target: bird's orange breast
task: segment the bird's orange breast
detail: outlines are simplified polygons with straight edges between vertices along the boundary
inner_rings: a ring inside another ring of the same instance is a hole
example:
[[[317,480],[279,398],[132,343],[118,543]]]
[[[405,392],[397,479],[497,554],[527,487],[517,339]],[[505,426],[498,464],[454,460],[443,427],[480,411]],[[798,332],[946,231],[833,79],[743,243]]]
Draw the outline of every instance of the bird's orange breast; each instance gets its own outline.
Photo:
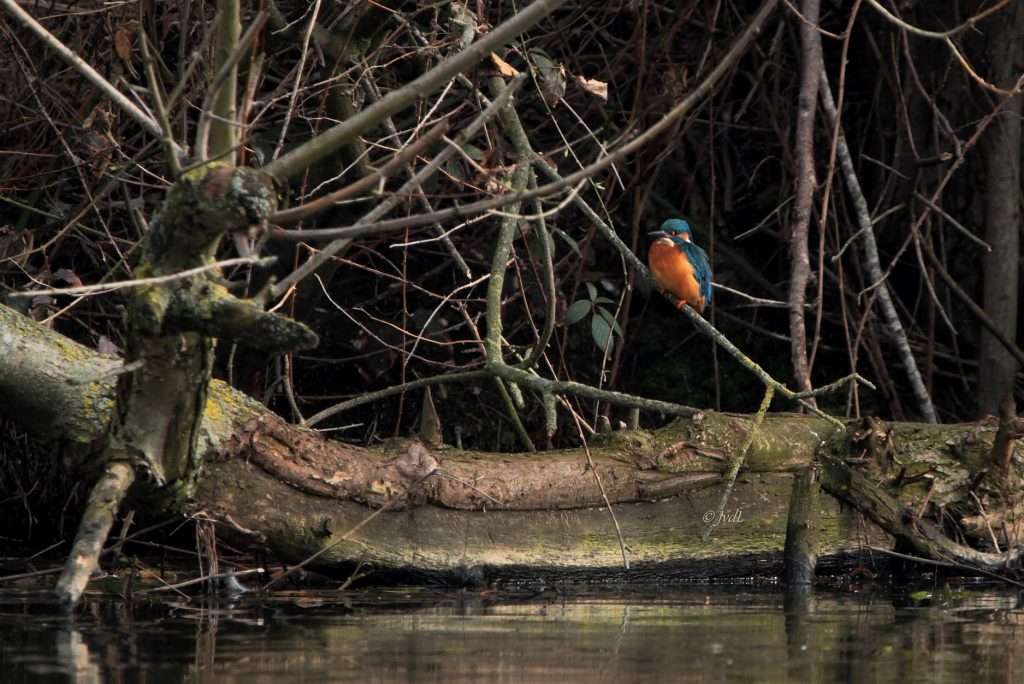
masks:
[[[692,306],[699,312],[703,312],[705,304],[693,267],[686,255],[668,238],[660,238],[651,245],[648,255],[648,261],[653,276],[661,287]]]

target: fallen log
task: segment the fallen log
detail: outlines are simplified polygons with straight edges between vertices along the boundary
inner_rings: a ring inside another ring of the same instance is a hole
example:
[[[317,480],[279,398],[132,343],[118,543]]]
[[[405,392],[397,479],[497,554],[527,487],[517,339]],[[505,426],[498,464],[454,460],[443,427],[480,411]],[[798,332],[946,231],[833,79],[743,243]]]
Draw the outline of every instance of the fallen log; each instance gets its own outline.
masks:
[[[382,572],[405,571],[466,578],[537,577],[646,579],[666,576],[692,578],[779,574],[794,472],[817,462],[825,492],[809,519],[817,538],[818,572],[836,571],[866,562],[864,548],[891,543],[890,534],[917,551],[993,569],[1016,558],[1016,537],[1008,527],[977,539],[1000,549],[975,549],[948,535],[960,520],[995,511],[1019,483],[990,474],[996,421],[965,425],[885,424],[876,421],[839,432],[820,418],[794,414],[769,414],[749,451],[729,506],[714,520],[723,474],[751,425],[751,416],[703,412],[654,431],[620,431],[591,441],[592,469],[581,450],[560,450],[537,454],[501,454],[451,449],[398,440],[369,449],[327,440],[317,433],[288,424],[240,392],[213,381],[203,416],[199,450],[203,465],[194,481],[177,485],[167,510],[215,520],[220,534],[294,563],[316,554],[316,568],[341,572],[361,562]],[[6,308],[0,306],[0,384],[4,413],[32,432],[76,443],[83,467],[93,442],[103,435],[121,362],[82,347]],[[626,572],[620,540],[601,496],[596,471],[614,508],[630,568]],[[710,524],[715,527],[707,544],[699,536]],[[1019,463],[1020,447],[1013,443],[1011,462]]]

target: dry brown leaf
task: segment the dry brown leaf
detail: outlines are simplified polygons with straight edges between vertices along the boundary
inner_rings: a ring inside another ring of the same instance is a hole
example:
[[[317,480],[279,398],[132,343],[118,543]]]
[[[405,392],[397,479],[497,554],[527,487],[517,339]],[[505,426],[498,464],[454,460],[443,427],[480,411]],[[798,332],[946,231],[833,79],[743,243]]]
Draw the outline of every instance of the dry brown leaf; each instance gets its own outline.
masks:
[[[494,53],[492,52],[490,56],[492,61],[499,70],[502,76],[507,77],[514,77],[519,75],[519,71],[503,60]]]
[[[577,76],[577,81],[582,88],[606,102],[608,98],[608,83],[593,79],[587,79],[581,76]]]
[[[131,39],[128,30],[123,27],[117,30],[114,37],[115,51],[118,57],[129,65],[131,61]]]
[[[82,283],[79,277],[72,271],[68,269],[62,268],[54,272],[52,277],[56,280],[60,280],[72,287],[81,287]]]

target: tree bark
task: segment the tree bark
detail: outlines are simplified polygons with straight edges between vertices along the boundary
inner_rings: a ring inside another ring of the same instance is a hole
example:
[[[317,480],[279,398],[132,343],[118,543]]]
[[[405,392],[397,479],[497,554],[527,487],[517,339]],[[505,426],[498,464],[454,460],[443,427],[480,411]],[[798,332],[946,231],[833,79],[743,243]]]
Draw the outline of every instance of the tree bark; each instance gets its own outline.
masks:
[[[294,563],[320,552],[315,567],[340,572],[360,561],[384,571],[402,570],[472,578],[540,576],[645,578],[657,575],[700,577],[779,573],[781,566],[793,472],[818,461],[824,465],[822,487],[831,494],[808,519],[818,539],[818,571],[862,563],[863,542],[886,545],[886,531],[913,537],[917,512],[937,507],[948,520],[975,515],[971,496],[990,502],[997,488],[1013,487],[1015,481],[988,482],[976,474],[990,463],[997,424],[945,425],[869,423],[856,432],[836,431],[824,420],[804,415],[769,414],[748,455],[729,506],[719,520],[711,520],[729,455],[739,449],[752,422],[749,416],[705,412],[655,431],[623,431],[593,440],[589,450],[617,516],[632,564],[629,574],[622,569],[619,541],[595,478],[581,450],[558,450],[539,455],[487,453],[425,447],[415,442],[392,442],[372,450],[329,441],[314,432],[291,426],[242,394],[215,380],[210,389],[199,435],[202,463],[196,486],[171,503],[174,510],[214,519],[221,534]],[[0,392],[7,398],[2,411],[32,431],[79,445],[84,454],[108,421],[119,362],[84,348],[0,306]],[[870,497],[873,525],[865,527],[853,508],[842,508],[834,497],[853,502]],[[716,525],[711,544],[698,537],[710,522]],[[982,525],[976,536],[984,540],[991,533]],[[990,553],[969,557],[987,562]],[[948,544],[933,547],[948,554]]]
[[[984,150],[986,177],[985,193],[986,239],[992,250],[984,255],[984,310],[1011,340],[1015,340],[1019,307],[1019,275],[1021,212],[1021,152],[1022,132],[1021,117],[1024,112],[1024,97],[1018,95],[1008,100],[991,129]],[[1008,392],[1012,393],[1018,364],[1012,355],[985,327],[981,330],[977,397],[979,413],[983,415],[996,413],[1002,396]],[[1013,87],[1024,62],[1024,4],[1012,3],[1003,19],[993,26],[993,34],[988,43],[992,70],[992,82],[1003,87]]]
[[[802,69],[798,102],[796,135],[794,149],[797,182],[792,223],[790,230],[790,284],[788,297],[793,374],[799,391],[811,391],[812,387],[807,349],[807,339],[805,315],[806,291],[811,278],[808,241],[813,195],[816,184],[814,160],[814,125],[821,59],[821,44],[816,33],[820,9],[818,0],[804,0],[801,4],[800,29],[802,56]]]

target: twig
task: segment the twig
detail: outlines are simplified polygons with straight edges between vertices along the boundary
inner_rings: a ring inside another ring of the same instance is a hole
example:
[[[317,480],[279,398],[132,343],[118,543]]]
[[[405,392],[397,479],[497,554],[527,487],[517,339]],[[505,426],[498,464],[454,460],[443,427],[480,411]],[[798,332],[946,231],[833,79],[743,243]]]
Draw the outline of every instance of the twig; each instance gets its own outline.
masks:
[[[284,146],[288,130],[293,117],[298,94],[302,86],[303,75],[308,54],[310,41],[317,23],[321,6],[321,0],[315,0],[311,9],[309,21],[303,37],[299,62],[295,69],[295,82],[290,95],[288,105],[278,139],[271,158],[276,160]]]
[[[782,0],[790,11],[799,18],[801,22],[813,30],[819,33],[835,40],[843,40],[848,33],[838,35],[822,28],[818,22],[817,15],[813,21],[804,16],[798,8],[793,4],[791,0]]]
[[[956,220],[937,204],[919,192],[915,191],[913,196],[922,202],[938,214],[966,238],[983,248],[988,252],[992,252],[992,247],[986,242],[974,234]]]
[[[307,419],[307,425],[314,425],[329,417],[356,407],[398,394],[432,385],[459,382],[474,382],[495,375],[521,386],[541,393],[562,394],[571,394],[585,398],[667,415],[691,416],[697,413],[697,409],[688,406],[639,397],[619,392],[599,389],[573,381],[562,381],[543,378],[534,373],[501,363],[487,368],[419,379],[366,394],[335,405],[318,413]],[[856,376],[858,380],[872,387],[865,379]],[[837,424],[834,418],[824,416]]]
[[[638,397],[620,392],[599,389],[573,381],[555,380],[540,377],[533,373],[502,363],[487,367],[491,372],[509,381],[541,393],[562,394],[572,394],[596,401],[601,401],[616,405],[639,408],[643,410],[669,415],[692,416],[697,413],[697,409],[688,406]]]
[[[10,298],[61,295],[75,295],[105,293],[120,289],[140,287],[164,283],[187,278],[203,273],[233,266],[250,264],[262,266],[273,264],[277,258],[273,256],[263,257],[250,256],[229,259],[162,276],[153,277],[99,284],[57,289],[35,290],[11,293],[6,296]]]
[[[204,97],[196,132],[195,155],[201,161],[207,161],[209,142],[212,135],[211,126],[216,124],[219,129],[223,128],[231,133],[229,144],[215,142],[213,156],[217,158],[236,149],[238,144],[234,131],[237,123],[234,119],[235,76],[238,62],[248,49],[269,17],[267,11],[260,11],[244,34],[221,64]],[[230,96],[232,117],[228,120],[223,120],[221,108]],[[221,26],[222,18],[218,13],[217,26]],[[222,49],[218,44],[218,55]],[[211,118],[216,120],[211,124]]]
[[[370,189],[408,163],[441,138],[448,128],[447,120],[442,120],[416,141],[401,148],[379,169],[357,181],[305,204],[278,211],[270,216],[268,220],[275,223],[294,223],[311,217],[331,207],[336,203],[359,195]]]
[[[254,574],[262,574],[267,571],[263,568],[253,568],[245,570],[226,572],[199,577],[173,584],[168,584],[164,586],[145,589],[135,591],[134,594],[146,594],[167,591],[177,591],[183,588],[219,579],[237,578]]]
[[[574,413],[572,413],[577,429],[587,460],[590,471],[592,472],[597,483],[603,500],[608,511],[616,532],[622,556],[624,570],[628,572],[630,567],[627,549],[621,529],[611,502],[608,497],[602,481],[592,457],[587,439],[582,428],[581,422],[578,416]]]
[[[807,391],[795,392],[776,380],[759,365],[744,354],[729,340],[687,304],[680,309],[703,332],[713,338],[717,344],[756,376],[765,386],[773,386],[775,391],[784,397],[798,402],[813,414],[829,422],[838,429],[845,429],[845,425],[839,420],[823,412],[814,405],[807,402],[806,398],[824,395],[850,382],[859,382],[874,390],[876,388],[872,383],[857,373],[853,373],[830,384]],[[679,301],[672,295],[666,294],[670,301]]]
[[[860,231],[864,264],[869,279],[878,284],[878,300],[887,330],[896,348],[923,417],[930,423],[938,423],[938,417],[931,397],[925,385],[902,324],[896,311],[888,285],[883,275],[868,206],[855,171],[851,154],[841,129],[838,134],[837,153],[844,181],[851,196]],[[838,116],[828,80],[827,74],[821,64],[820,72],[821,85],[819,96],[826,115],[833,126],[839,126]]]
[[[1002,575],[982,568],[956,562],[937,560],[897,552],[890,549],[868,545],[869,550],[877,552],[896,558],[925,565],[937,567],[945,567],[977,574],[994,579],[1019,588],[1024,588],[1024,583],[1018,582]]]
[[[26,12],[13,0],[0,0],[0,6],[5,9],[89,81],[98,88],[119,107],[147,131],[159,140],[163,140],[164,134],[159,124],[149,115],[132,102],[100,74]],[[174,153],[182,153],[179,147]]]
[[[62,571],[62,567],[58,566],[40,570],[2,576],[0,576],[0,584],[15,581],[60,573]],[[53,546],[60,545],[61,542],[59,542]]]
[[[543,216],[539,216],[537,225],[534,229],[538,237],[538,242],[540,249],[542,285],[546,304],[544,324],[536,342],[523,360],[516,364],[516,367],[524,370],[534,367],[544,354],[554,330],[556,315],[556,287],[554,271],[552,248],[552,238],[546,226]],[[530,180],[532,187],[536,187],[536,173],[531,169]],[[539,213],[540,203],[539,199],[533,200],[535,214]]]
[[[688,96],[643,133],[606,156],[558,181],[519,193],[512,193],[467,205],[448,208],[434,213],[384,221],[378,221],[365,218],[350,226],[306,232],[308,239],[327,239],[354,238],[383,233],[471,215],[513,203],[550,195],[571,187],[616,163],[653,141],[702,100],[745,52],[750,43],[763,26],[779,0],[766,0],[750,22],[747,28],[707,77]],[[273,164],[264,169],[276,176],[281,172],[269,169]],[[271,231],[271,237],[277,235],[281,231]],[[537,0],[531,8],[544,0]],[[473,45],[479,46],[486,38]],[[277,161],[286,160],[286,155]],[[291,161],[290,166],[299,163]],[[341,144],[348,142],[346,137]]]
[[[271,285],[263,296],[273,299],[279,298],[297,283],[315,271],[335,254],[349,244],[350,240],[346,238],[340,238],[331,242],[276,284]],[[398,205],[406,193],[419,186],[421,182],[436,171],[454,152],[451,145],[443,149],[422,169],[389,198],[385,199],[360,221],[375,221]],[[466,127],[455,137],[455,146],[463,145],[489,120],[494,117],[522,83],[525,77],[521,76],[511,81],[497,98]],[[274,238],[274,230],[270,236]]]
[[[263,169],[276,178],[282,180],[301,172],[315,162],[332,153],[387,117],[403,109],[478,62],[519,34],[530,28],[567,0],[535,0],[483,37],[405,86],[389,93],[377,102],[278,158]]]
[[[720,283],[712,283],[715,291],[726,292],[748,302],[750,306],[773,308],[789,308],[789,303],[783,301],[760,298]]]
[[[962,32],[966,30],[993,13],[1001,10],[1008,4],[1010,0],[1001,0],[994,5],[971,17],[961,24],[947,31],[941,32],[935,32],[913,26],[890,12],[876,0],[868,0],[866,1],[891,22],[913,34],[926,38],[945,39]]]
[[[388,397],[433,385],[466,382],[474,382],[488,377],[489,373],[484,370],[471,370],[445,375],[426,377],[367,393],[363,393],[352,399],[336,404],[313,415],[306,420],[306,425],[311,427],[335,415],[366,404],[375,402]]]
[[[816,306],[814,342],[809,361],[809,367],[813,367],[817,353],[822,343],[821,330],[824,316],[823,312],[824,304],[826,238],[830,204],[833,200],[831,195],[836,167],[839,125],[836,124],[830,138],[829,152],[825,180],[821,187],[821,200],[818,215],[818,251],[817,266],[820,276],[817,281],[815,300]],[[844,98],[850,40],[861,5],[861,0],[855,0],[851,9],[844,32],[841,46],[838,85],[839,96],[837,110],[842,111]],[[849,349],[850,369],[856,369],[856,354]],[[821,47],[819,39],[817,52],[821,58]],[[849,396],[857,394],[854,387]],[[845,296],[840,287],[840,297]],[[841,308],[845,311],[845,301]]]
[[[517,406],[517,402],[513,397],[505,383],[501,378],[493,375],[491,377],[504,403],[510,419],[512,426],[521,442],[528,452],[536,452],[536,448],[525,427],[520,416]],[[518,402],[521,403],[521,396]]]
[[[910,24],[890,12],[876,0],[867,0],[867,2],[892,23],[908,32],[921,37],[941,40],[950,50],[955,58],[968,74],[970,78],[986,89],[1004,95],[1014,93],[998,87],[989,83],[976,73],[952,41],[951,37],[972,27],[980,21],[994,13],[1001,10],[1009,4],[1009,0],[1001,0],[991,7],[986,9],[954,28],[943,32],[937,32],[919,28]]]
[[[994,320],[975,302],[974,298],[961,288],[959,284],[948,272],[943,264],[927,241],[921,240],[921,246],[924,254],[934,269],[936,274],[940,277],[949,289],[971,312],[985,328],[989,331],[1020,364],[1024,365],[1024,352]]]
[[[736,479],[748,452],[769,408],[775,392],[775,386],[767,385],[761,404],[748,430],[738,455],[730,456],[726,470],[723,475],[725,485],[719,505],[708,527],[701,536],[702,542],[707,542],[716,523],[721,517],[732,493]]]
[[[1003,95],[1016,95],[1017,91],[1003,89],[988,82],[977,73],[950,38],[945,38],[943,41],[948,47],[957,61],[959,62],[968,76],[983,88],[992,92]]]
[[[147,81],[154,108],[163,133],[162,141],[165,147],[167,160],[173,178],[177,178],[181,171],[180,163],[175,152],[179,147],[175,140],[168,115],[161,92],[159,83],[149,49],[147,35],[140,22],[139,34],[141,51]]]

